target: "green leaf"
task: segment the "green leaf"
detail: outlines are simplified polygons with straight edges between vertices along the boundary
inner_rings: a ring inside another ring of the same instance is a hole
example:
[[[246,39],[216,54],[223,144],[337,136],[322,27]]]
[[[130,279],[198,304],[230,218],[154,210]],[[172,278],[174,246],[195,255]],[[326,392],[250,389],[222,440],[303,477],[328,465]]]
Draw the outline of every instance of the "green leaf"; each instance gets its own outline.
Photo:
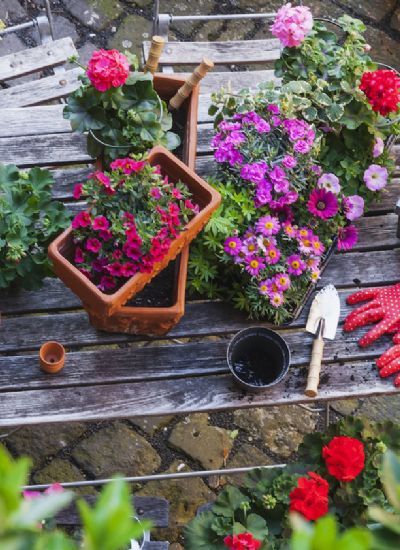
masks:
[[[332,104],[332,100],[331,99],[326,93],[322,92],[316,92],[313,97],[314,97],[315,102],[319,104],[321,106],[329,106]]]
[[[232,516],[232,513],[240,508],[241,504],[245,502],[249,502],[249,498],[244,495],[239,489],[233,486],[228,486],[218,497],[213,506],[213,512],[216,514],[228,517]]]
[[[384,455],[382,480],[386,494],[388,497],[390,502],[395,509],[400,512],[400,461],[393,451],[389,450]]]
[[[326,108],[326,113],[330,121],[335,122],[339,121],[342,117],[344,113],[344,108],[342,105],[338,104],[333,104]]]
[[[250,513],[247,518],[246,522],[246,530],[250,532],[256,539],[262,542],[266,538],[268,534],[268,530],[267,523],[264,518],[254,513]]]
[[[317,118],[318,114],[318,112],[316,108],[311,106],[303,110],[303,115],[305,119],[309,121],[313,121]]]

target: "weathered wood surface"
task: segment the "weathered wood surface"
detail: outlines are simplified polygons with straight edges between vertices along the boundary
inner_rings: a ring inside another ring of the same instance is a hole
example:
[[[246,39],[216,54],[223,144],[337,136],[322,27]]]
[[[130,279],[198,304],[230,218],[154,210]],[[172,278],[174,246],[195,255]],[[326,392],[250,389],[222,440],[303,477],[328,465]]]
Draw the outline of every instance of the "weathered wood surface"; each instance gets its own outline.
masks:
[[[43,45],[21,51],[0,57],[0,79],[3,81],[25,75],[47,68],[56,66],[65,63],[71,55],[78,55],[71,38],[67,37],[61,39],[49,42]]]
[[[73,133],[67,134],[47,134],[35,136],[34,140],[31,136],[24,136],[8,138],[0,138],[0,158],[3,163],[15,164],[21,167],[40,166],[66,164],[75,164],[90,161],[91,158],[86,151],[86,136],[81,134]]]
[[[35,136],[45,134],[67,133],[71,132],[70,122],[63,118],[63,113],[64,105],[41,106],[21,108],[0,108],[0,138],[23,136]],[[0,106],[2,105],[0,96]],[[36,138],[30,138],[35,140]]]
[[[28,82],[0,90],[0,106],[3,108],[10,108],[23,107],[35,105],[48,101],[65,97],[77,89],[80,85],[78,77],[83,71],[79,68],[65,71],[61,74],[52,75],[32,82]]]
[[[170,546],[168,542],[160,541],[152,541],[150,542],[146,542],[144,546],[143,550],[168,550]]]
[[[200,88],[201,95],[200,104],[201,105],[203,101],[202,96],[217,91],[222,87],[226,89],[230,88],[234,91],[238,91],[244,88],[254,89],[262,82],[273,80],[280,83],[280,79],[274,76],[274,70],[256,70],[254,71],[218,72],[209,72],[206,77],[201,81]]]
[[[169,505],[167,500],[163,498],[153,497],[132,497],[132,503],[135,509],[136,516],[140,520],[146,519],[152,522],[153,527],[158,528],[163,528],[168,527]],[[57,514],[56,519],[57,524],[65,526],[68,525],[81,525],[80,516],[74,502],[71,505]],[[96,501],[97,496],[87,495],[89,496],[82,497],[89,505],[93,506]]]
[[[197,65],[203,57],[209,58],[216,64],[228,65],[231,64],[242,64],[246,66],[251,63],[262,63],[279,59],[281,50],[279,40],[275,39],[268,39],[264,40],[229,41],[221,42],[168,42],[165,46],[159,61],[159,66],[168,65]],[[147,58],[150,46],[150,42],[144,42],[143,46],[145,58]]]

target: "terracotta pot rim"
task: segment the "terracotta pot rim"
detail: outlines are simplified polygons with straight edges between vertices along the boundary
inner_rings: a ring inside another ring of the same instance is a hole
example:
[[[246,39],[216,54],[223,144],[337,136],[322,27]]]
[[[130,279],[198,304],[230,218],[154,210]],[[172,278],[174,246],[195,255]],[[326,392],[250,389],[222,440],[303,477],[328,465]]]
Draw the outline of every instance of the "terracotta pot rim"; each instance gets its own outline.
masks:
[[[49,340],[42,344],[39,351],[39,357],[41,368],[46,372],[53,373],[57,372],[62,369],[64,365],[66,352],[64,346],[59,342],[53,340]],[[58,361],[52,362],[47,361],[45,357],[45,353],[50,346],[56,348],[59,353],[60,357]]]

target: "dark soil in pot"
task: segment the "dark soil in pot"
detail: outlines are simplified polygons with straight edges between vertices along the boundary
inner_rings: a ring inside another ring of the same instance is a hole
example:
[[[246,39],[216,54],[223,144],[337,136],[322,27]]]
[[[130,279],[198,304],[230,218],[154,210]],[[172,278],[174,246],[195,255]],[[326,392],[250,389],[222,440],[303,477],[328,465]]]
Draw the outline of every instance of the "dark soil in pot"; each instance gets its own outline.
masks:
[[[140,292],[133,298],[126,303],[125,306],[136,307],[173,307],[174,302],[175,273],[177,260],[174,260],[157,276]]]

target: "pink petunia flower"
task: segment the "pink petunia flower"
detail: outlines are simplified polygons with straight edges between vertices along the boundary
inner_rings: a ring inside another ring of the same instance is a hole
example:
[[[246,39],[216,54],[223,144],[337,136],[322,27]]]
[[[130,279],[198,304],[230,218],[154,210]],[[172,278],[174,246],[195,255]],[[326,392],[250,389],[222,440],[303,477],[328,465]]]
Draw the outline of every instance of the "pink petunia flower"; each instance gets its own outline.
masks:
[[[116,284],[115,279],[111,276],[107,276],[107,275],[102,277],[98,286],[99,289],[103,291],[111,290],[111,289],[115,288]]]
[[[314,189],[310,195],[309,200],[307,204],[308,211],[315,216],[320,218],[324,220],[332,217],[336,215],[338,211],[338,201],[335,194],[330,191],[323,189]]]
[[[98,216],[96,217],[95,217],[92,223],[92,228],[95,230],[107,230],[109,227],[109,222],[105,216]]]
[[[106,267],[107,271],[111,276],[116,277],[121,277],[123,273],[122,265],[118,262],[113,262],[115,263],[110,264]]]
[[[381,156],[384,150],[384,142],[382,138],[378,137],[375,140],[373,147],[372,156],[375,158]]]
[[[345,215],[348,220],[353,221],[358,218],[362,216],[364,211],[364,198],[358,195],[353,195],[344,198],[343,202]]]
[[[154,187],[150,189],[150,196],[155,199],[157,200],[161,198],[161,191],[159,188],[155,187]]]
[[[368,189],[373,190],[371,191],[376,191],[380,190],[386,186],[388,178],[388,170],[384,167],[376,164],[372,164],[364,173],[364,181]]]
[[[89,251],[90,251],[94,253],[98,253],[101,250],[102,246],[101,242],[96,238],[90,238],[86,241],[85,248]]]
[[[79,229],[80,227],[84,228],[89,226],[91,224],[91,220],[90,215],[88,212],[84,211],[77,214],[72,221],[72,225],[73,229]]]
[[[339,181],[339,180],[335,174],[331,173],[326,173],[322,175],[321,175],[317,182],[317,187],[325,189],[337,195],[340,192],[341,188]]]
[[[79,200],[82,194],[83,184],[84,183],[79,183],[74,186],[73,195],[73,196],[75,200]]]
[[[349,225],[345,227],[339,228],[338,233],[338,239],[337,244],[338,250],[345,251],[349,250],[354,247],[358,240],[358,232],[357,228],[353,225]]]
[[[74,261],[76,264],[85,262],[84,261],[84,255],[80,247],[76,247],[75,251],[74,260]]]

